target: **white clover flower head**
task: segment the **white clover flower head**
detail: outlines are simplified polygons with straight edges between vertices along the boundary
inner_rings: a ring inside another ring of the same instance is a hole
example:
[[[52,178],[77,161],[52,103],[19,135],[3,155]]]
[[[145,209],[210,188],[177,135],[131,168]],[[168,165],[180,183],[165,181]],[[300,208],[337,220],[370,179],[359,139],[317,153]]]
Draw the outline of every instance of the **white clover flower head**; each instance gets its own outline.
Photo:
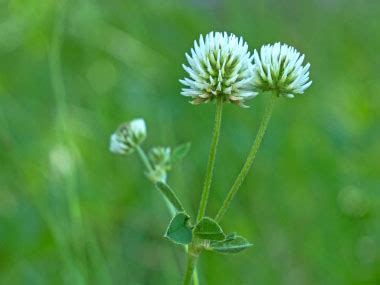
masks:
[[[133,152],[133,148],[129,147],[123,140],[124,139],[115,133],[113,133],[110,138],[110,144],[109,149],[112,153],[121,154],[129,154]]]
[[[136,146],[141,144],[145,139],[147,135],[145,121],[142,119],[135,119],[131,121],[121,124],[115,132],[111,135],[110,140],[110,151],[117,154],[129,154],[133,152]]]
[[[254,59],[254,73],[253,82],[254,90],[263,92],[264,91],[273,91],[278,92],[279,96],[284,96],[289,98],[293,98],[295,94],[303,94],[304,92],[312,83],[309,79],[309,72],[310,64],[302,65],[304,59],[304,55],[302,55],[294,48],[285,44],[276,43],[273,45],[265,45],[261,47],[260,54],[255,50],[253,55]]]
[[[140,118],[139,119],[135,119],[131,121],[130,120],[129,127],[130,131],[133,137],[136,144],[140,144],[145,140],[147,133],[146,128],[146,124],[144,120]]]
[[[150,160],[154,166],[154,167],[158,167],[161,168],[166,171],[171,169],[171,149],[168,147],[154,147],[149,151],[148,155]]]
[[[194,104],[207,103],[221,96],[224,102],[230,102],[244,107],[244,101],[254,97],[258,94],[254,90],[253,92],[251,83],[253,74],[252,58],[247,44],[242,37],[239,38],[233,34],[222,33],[218,32],[210,32],[204,37],[200,36],[199,42],[194,41],[194,46],[191,50],[191,55],[185,53],[189,66],[182,65],[189,77],[179,81],[186,86],[182,90],[181,94],[194,99],[190,102]]]

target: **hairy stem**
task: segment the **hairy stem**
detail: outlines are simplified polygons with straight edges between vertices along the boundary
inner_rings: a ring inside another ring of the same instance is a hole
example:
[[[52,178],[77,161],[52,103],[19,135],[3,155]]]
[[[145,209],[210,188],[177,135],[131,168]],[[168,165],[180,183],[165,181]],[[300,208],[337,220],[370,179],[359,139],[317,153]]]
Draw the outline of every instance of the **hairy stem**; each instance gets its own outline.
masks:
[[[213,135],[211,145],[206,173],[204,185],[203,189],[197,217],[198,222],[204,215],[206,210],[209,193],[211,185],[214,166],[219,139],[222,119],[223,98],[221,97],[217,99],[216,106],[216,110],[214,126]]]
[[[254,142],[249,153],[247,158],[241,170],[232,187],[228,193],[223,203],[216,216],[215,220],[220,221],[226,212],[239,189],[247,175],[253,163],[258,150],[260,146],[268,125],[269,121],[271,117],[275,101],[278,97],[276,93],[273,93],[267,104],[260,126]]]

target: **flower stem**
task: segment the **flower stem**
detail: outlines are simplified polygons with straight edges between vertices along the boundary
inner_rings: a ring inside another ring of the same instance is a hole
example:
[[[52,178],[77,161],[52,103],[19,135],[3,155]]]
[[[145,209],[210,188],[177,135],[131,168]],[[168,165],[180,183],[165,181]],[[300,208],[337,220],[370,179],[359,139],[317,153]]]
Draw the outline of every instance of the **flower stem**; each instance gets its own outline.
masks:
[[[196,265],[193,270],[193,285],[198,285],[200,284],[199,281],[198,271]]]
[[[150,172],[154,170],[153,169],[146,154],[143,149],[142,149],[140,145],[138,145],[137,144],[136,149],[143,163],[147,169],[149,173]]]
[[[152,171],[153,169],[145,152],[141,147],[142,146],[138,145],[137,144],[136,149],[142,161],[148,172]],[[195,264],[194,264],[192,269],[193,275],[193,285],[199,285],[199,279],[197,269],[195,268]],[[165,201],[171,216],[174,216],[176,212],[176,210],[172,205],[167,199],[165,195],[163,195]],[[188,253],[188,250],[185,246],[184,248],[186,253]]]
[[[206,210],[209,193],[212,180],[212,178],[217,149],[218,144],[220,135],[221,124],[222,120],[223,98],[221,97],[217,99],[216,106],[216,110],[214,127],[212,141],[209,155],[207,168],[204,185],[201,198],[199,209],[197,217],[198,222],[204,215]]]
[[[197,260],[198,259],[198,255],[196,255],[192,254],[190,250],[188,250],[188,254],[187,265],[184,277],[183,284],[184,285],[190,285],[193,278],[193,275],[197,277],[197,274],[194,274],[195,269]],[[193,280],[193,284],[199,284],[198,282],[198,278],[196,278]]]
[[[278,98],[277,93],[274,92],[268,102],[260,125],[257,135],[246,160],[241,170],[232,187],[228,193],[223,203],[216,216],[215,220],[220,221],[226,212],[237,192],[247,175],[254,161],[257,152],[260,146],[268,125],[269,121],[271,117],[275,101]]]

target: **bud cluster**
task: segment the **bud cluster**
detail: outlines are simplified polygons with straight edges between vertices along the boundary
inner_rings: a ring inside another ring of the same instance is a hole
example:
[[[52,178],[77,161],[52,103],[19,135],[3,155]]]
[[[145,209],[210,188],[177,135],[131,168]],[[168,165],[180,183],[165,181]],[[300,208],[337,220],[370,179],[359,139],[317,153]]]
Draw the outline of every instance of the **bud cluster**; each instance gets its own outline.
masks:
[[[151,180],[156,181],[166,182],[167,178],[167,172],[172,169],[171,168],[171,149],[168,147],[154,147],[149,151],[148,156],[150,161],[153,166],[153,170],[149,173],[148,172],[148,176]]]

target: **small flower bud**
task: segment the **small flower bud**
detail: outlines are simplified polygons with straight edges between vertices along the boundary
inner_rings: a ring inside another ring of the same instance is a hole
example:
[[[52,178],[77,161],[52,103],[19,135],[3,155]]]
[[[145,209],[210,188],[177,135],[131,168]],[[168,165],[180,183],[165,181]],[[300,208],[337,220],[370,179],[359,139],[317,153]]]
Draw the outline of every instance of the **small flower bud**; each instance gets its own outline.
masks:
[[[171,149],[168,147],[155,147],[150,150],[148,155],[150,160],[155,167],[159,167],[165,170],[170,170],[171,168]]]
[[[155,182],[157,181],[166,182],[167,177],[167,173],[171,168],[171,149],[168,147],[154,147],[149,151],[148,155],[149,159],[153,166],[153,171],[151,171],[148,175],[148,176],[151,180]]]
[[[145,121],[142,119],[135,119],[131,121],[124,123],[111,135],[110,140],[110,151],[114,153],[121,154],[129,154],[133,152],[135,147],[140,144],[145,140],[147,134],[146,129]]]

